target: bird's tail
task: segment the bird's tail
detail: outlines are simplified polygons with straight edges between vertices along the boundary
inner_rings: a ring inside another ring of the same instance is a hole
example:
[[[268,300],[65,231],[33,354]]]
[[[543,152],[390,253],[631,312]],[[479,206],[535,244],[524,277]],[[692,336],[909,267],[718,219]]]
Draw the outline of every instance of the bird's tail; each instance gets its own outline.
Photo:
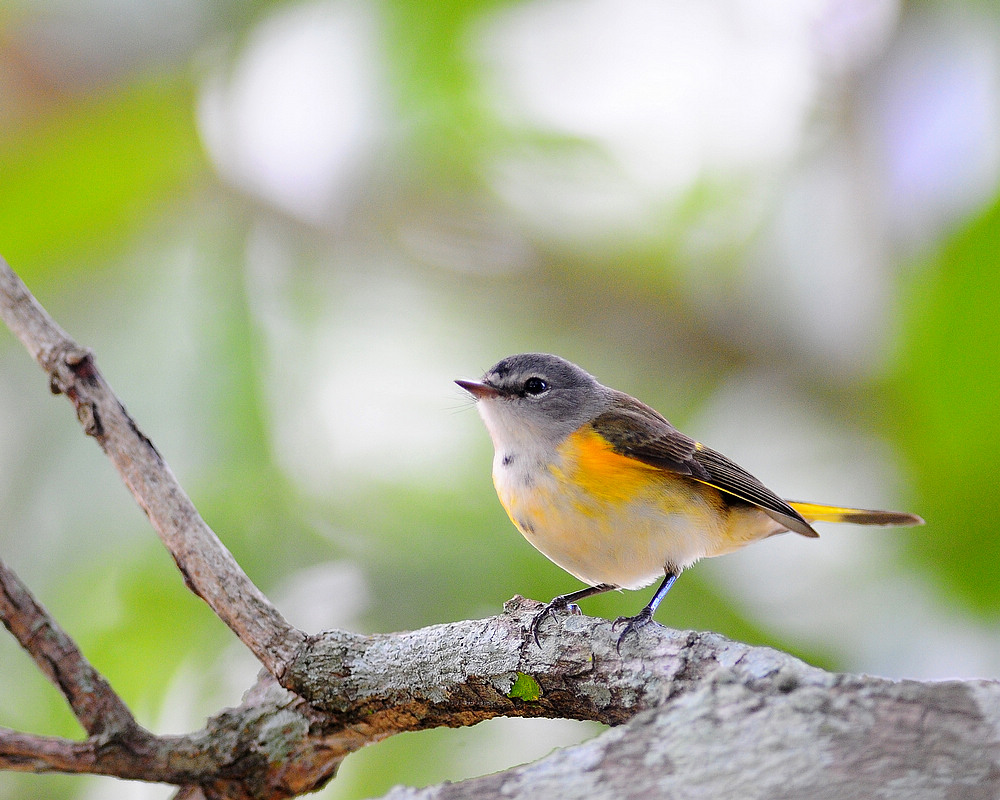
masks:
[[[901,512],[850,508],[831,506],[805,502],[787,501],[809,523],[818,521],[825,522],[846,522],[860,525],[879,526],[911,526],[924,524],[924,520],[917,515]]]

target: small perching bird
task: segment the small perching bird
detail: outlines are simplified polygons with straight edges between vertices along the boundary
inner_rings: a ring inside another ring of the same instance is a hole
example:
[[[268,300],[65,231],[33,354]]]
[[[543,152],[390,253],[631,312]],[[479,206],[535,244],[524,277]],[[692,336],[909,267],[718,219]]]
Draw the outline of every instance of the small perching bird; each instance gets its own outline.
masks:
[[[702,558],[723,555],[770,536],[790,531],[812,538],[819,537],[810,523],[820,521],[882,526],[922,525],[921,517],[901,512],[860,509],[784,500],[731,460],[677,430],[658,412],[629,395],[602,385],[589,373],[556,355],[529,353],[507,357],[489,369],[480,381],[456,380],[474,399],[494,444],[493,479],[500,501],[514,524],[537,550],[589,586],[555,598],[534,617],[531,630],[537,642],[539,625],[548,615],[586,597],[614,589],[640,589],[662,578],[656,593],[638,615],[617,620],[626,624],[618,642],[648,623],[680,572]]]

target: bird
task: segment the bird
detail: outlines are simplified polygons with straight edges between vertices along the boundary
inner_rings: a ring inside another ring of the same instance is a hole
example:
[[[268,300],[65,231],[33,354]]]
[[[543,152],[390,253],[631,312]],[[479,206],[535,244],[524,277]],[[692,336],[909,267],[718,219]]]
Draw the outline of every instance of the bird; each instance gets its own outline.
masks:
[[[587,586],[554,598],[533,617],[529,630],[538,645],[541,624],[553,614],[577,609],[576,601],[612,590],[637,590],[661,581],[650,600],[635,617],[619,617],[612,627],[624,626],[616,644],[619,651],[625,638],[646,626],[681,572],[701,559],[726,554],[773,535],[789,532],[817,539],[814,522],[842,522],[874,526],[913,526],[925,522],[915,514],[784,500],[735,462],[675,428],[664,416],[636,398],[600,383],[594,376],[570,361],[549,353],[522,353],[501,359],[479,379],[454,381],[472,396],[494,446],[492,476],[497,495],[510,520],[533,547]]]

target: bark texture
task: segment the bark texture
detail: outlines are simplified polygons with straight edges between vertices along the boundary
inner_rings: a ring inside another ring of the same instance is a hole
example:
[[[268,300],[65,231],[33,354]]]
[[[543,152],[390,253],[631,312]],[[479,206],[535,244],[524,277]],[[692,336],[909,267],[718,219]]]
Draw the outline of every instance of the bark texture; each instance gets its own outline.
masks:
[[[385,800],[455,800],[477,798],[521,800],[546,796],[601,800],[660,797],[699,800],[738,798],[745,800],[875,800],[986,800],[1000,796],[997,707],[1000,696],[994,683],[896,683],[854,676],[810,675],[796,685],[786,673],[786,691],[774,692],[774,684],[747,685],[722,671],[715,678],[585,744],[557,752],[536,763],[481,778],[419,790],[396,788]]]

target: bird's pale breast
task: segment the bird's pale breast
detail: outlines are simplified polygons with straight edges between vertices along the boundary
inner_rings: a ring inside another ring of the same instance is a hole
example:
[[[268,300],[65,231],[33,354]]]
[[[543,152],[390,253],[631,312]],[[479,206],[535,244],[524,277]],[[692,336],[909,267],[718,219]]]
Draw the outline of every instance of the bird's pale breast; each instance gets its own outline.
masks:
[[[730,514],[717,489],[617,453],[594,429],[587,426],[566,438],[547,461],[536,453],[498,452],[494,465],[494,480],[499,497],[511,519],[531,544],[562,568],[589,584],[606,583],[629,589],[641,588],[662,576],[667,568],[682,569],[704,556],[736,548],[726,546]]]

